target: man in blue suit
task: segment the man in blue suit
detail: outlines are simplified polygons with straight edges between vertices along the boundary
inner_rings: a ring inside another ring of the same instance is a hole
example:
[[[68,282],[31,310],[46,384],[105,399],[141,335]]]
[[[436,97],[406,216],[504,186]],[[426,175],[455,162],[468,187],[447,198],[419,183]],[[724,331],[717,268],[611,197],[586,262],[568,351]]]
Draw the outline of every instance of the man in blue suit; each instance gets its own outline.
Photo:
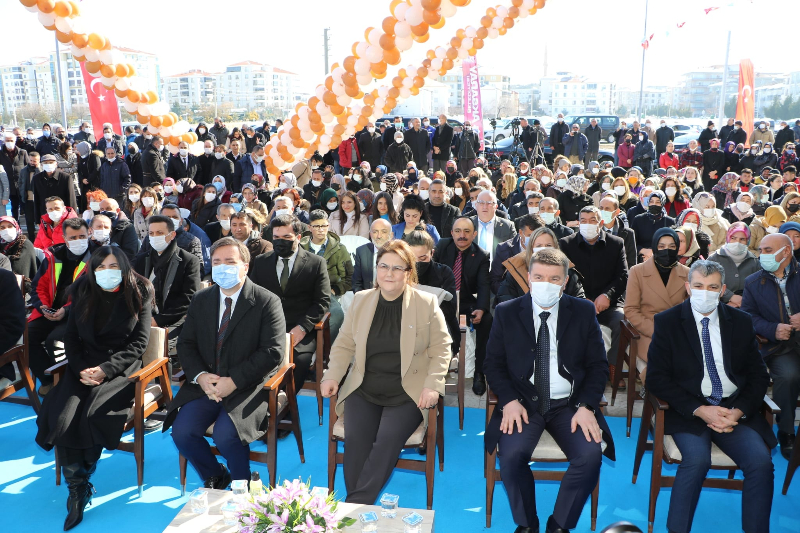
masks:
[[[539,521],[536,508],[534,482],[528,463],[543,432],[547,430],[564,452],[570,463],[562,482],[553,512],[547,520],[546,533],[565,533],[576,526],[585,502],[598,482],[602,453],[614,460],[614,448],[609,429],[599,407],[609,372],[604,345],[592,302],[563,295],[569,264],[567,257],[559,250],[548,248],[533,255],[529,268],[530,294],[498,305],[488,344],[484,370],[489,385],[498,397],[498,406],[488,424],[485,434],[485,448],[491,452],[499,446],[500,469],[517,528],[516,533],[539,533]]]

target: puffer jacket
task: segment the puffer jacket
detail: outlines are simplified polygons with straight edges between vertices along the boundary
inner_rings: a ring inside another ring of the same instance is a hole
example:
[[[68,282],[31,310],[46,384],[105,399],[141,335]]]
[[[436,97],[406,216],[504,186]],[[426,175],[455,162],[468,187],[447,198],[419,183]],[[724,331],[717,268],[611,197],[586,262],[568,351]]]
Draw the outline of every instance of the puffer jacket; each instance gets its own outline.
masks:
[[[326,261],[331,288],[336,296],[340,296],[346,292],[352,290],[352,283],[354,268],[350,254],[347,250],[340,242],[339,236],[332,232],[328,232],[328,239],[323,252],[323,257]],[[310,231],[304,234],[300,244],[307,251],[314,253],[310,245],[312,236]]]

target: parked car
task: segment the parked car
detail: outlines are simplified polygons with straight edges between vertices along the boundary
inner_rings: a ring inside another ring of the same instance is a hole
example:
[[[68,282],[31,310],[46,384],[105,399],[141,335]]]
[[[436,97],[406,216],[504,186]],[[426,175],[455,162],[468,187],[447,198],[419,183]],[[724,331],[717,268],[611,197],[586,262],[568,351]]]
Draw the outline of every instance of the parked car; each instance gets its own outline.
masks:
[[[677,135],[678,132],[676,130],[676,136],[673,142],[674,146],[674,151],[678,153],[687,148],[690,141],[694,140],[698,140],[699,136],[699,132],[691,132],[680,135]]]
[[[521,142],[516,146],[516,150],[514,150],[514,141],[513,137],[509,137],[496,142],[494,149],[490,144],[486,144],[485,155],[491,169],[499,167],[500,161],[504,159],[509,159],[515,167],[526,158]],[[602,163],[609,161],[613,162],[614,158],[613,151],[601,148],[599,152],[599,162]],[[544,150],[545,161],[548,167],[552,168],[552,150],[549,145],[545,145]]]
[[[577,123],[578,125],[579,123],[582,133],[590,124],[591,119],[596,119],[598,124],[606,136],[607,142],[612,143],[614,142],[613,133],[619,128],[620,120],[616,115],[585,114],[574,116],[570,115],[565,118],[565,122],[570,125]]]

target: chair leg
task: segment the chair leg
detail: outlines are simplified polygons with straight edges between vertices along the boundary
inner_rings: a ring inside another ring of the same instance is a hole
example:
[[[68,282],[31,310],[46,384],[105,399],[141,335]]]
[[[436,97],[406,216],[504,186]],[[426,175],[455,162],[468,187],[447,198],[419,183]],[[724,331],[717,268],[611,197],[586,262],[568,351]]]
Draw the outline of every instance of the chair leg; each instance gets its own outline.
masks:
[[[440,407],[437,418],[437,424],[436,445],[438,449],[439,461],[439,467],[440,471],[444,471],[444,411],[443,402],[440,402]]]
[[[277,402],[277,391],[271,390],[269,393],[269,406],[270,420],[268,426],[266,435],[267,453],[267,464],[269,480],[269,487],[274,489],[276,478],[276,469],[277,455],[276,451],[277,445],[277,433],[279,425]],[[287,385],[287,390],[291,387]],[[287,397],[290,398],[287,392]]]
[[[26,360],[24,364],[19,364],[19,371],[21,379],[35,413],[39,414],[41,407],[41,403],[35,388],[35,382],[32,376]]]
[[[494,473],[496,466],[495,461],[496,463],[495,453],[490,454],[484,451],[484,461],[486,466],[485,469],[484,476],[486,480],[486,528],[491,528],[491,521],[493,505],[493,496],[495,485],[495,477]]]
[[[428,453],[426,457],[426,466],[425,470],[427,494],[427,509],[432,510],[434,486],[435,470],[434,464],[435,462],[435,455],[431,448],[435,447],[435,442],[430,442]]]
[[[337,466],[336,461],[336,455],[338,446],[338,442],[329,434],[328,451],[328,489],[331,494],[334,492],[335,476]]]
[[[646,446],[650,423],[650,419],[652,415],[652,406],[646,397],[644,404],[639,433],[635,454],[632,482],[634,484],[636,483],[640,466]]]
[[[459,429],[463,431],[464,425],[465,392],[465,378],[466,340],[466,333],[462,333],[458,364],[457,389],[458,396],[459,416]]]
[[[633,414],[633,407],[636,400],[636,390],[635,392],[636,378],[638,373],[636,370],[636,360],[632,359],[629,364],[627,390],[627,413],[626,424],[627,432],[626,437],[629,438],[631,433],[632,420]]]
[[[610,405],[614,406],[619,386],[620,376],[622,373],[622,366],[625,361],[623,342],[621,342],[625,339],[621,339],[616,361],[614,365],[611,365],[610,377],[612,390],[612,393]],[[630,363],[629,365],[629,373],[630,371]]]
[[[786,474],[782,490],[782,495],[786,495],[794,474],[800,463],[800,448],[797,447],[800,445],[800,439],[796,435],[795,439],[796,443],[788,465]],[[800,434],[800,430],[798,430],[798,434]]]
[[[654,430],[652,463],[648,515],[648,533],[652,533],[653,529],[657,500],[662,484],[663,452],[663,442],[664,438],[663,429],[663,421],[660,426],[658,418]],[[649,400],[645,400],[649,405]]]
[[[143,417],[137,414],[134,423],[134,440],[133,447],[137,470],[138,494],[139,498],[141,498],[143,493],[143,483],[144,463],[145,459],[144,452],[144,422]]]
[[[59,486],[61,485],[61,472],[60,463],[58,455],[57,450],[54,449],[55,463],[55,467],[56,485]]]
[[[732,469],[728,471],[728,474],[727,479],[731,480],[734,479],[735,474],[736,470],[734,469]]]
[[[179,455],[180,484],[181,486],[181,496],[185,496],[186,486],[186,481],[187,465],[188,461],[187,458],[182,455]]]
[[[294,383],[293,370],[289,370],[287,374],[287,398],[289,402],[289,407],[291,416],[292,430],[296,440],[301,461],[301,463],[305,463],[304,450],[299,412],[296,397],[296,392],[294,389]],[[318,394],[318,398],[321,403],[321,394]]]
[[[597,516],[599,496],[599,479],[598,482],[591,494],[591,530],[594,531],[596,530]]]
[[[319,425],[323,426],[323,398],[321,392],[321,379],[324,371],[323,368],[323,357],[321,351],[317,353],[315,364],[315,392],[317,401],[319,421]]]

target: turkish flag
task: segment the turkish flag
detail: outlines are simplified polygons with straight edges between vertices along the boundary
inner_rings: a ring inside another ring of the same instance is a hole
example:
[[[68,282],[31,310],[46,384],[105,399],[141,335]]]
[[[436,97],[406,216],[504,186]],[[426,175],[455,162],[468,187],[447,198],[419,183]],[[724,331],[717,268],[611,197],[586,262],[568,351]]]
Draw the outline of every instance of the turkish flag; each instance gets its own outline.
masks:
[[[89,106],[95,138],[99,140],[103,137],[103,123],[111,123],[115,133],[122,135],[121,121],[117,100],[114,90],[108,90],[102,85],[102,81],[100,77],[96,78],[89,74],[85,67],[85,63],[80,63]]]
[[[751,60],[747,59],[740,60],[738,94],[736,114],[737,120],[741,120],[743,130],[748,133],[753,131],[754,123],[754,66]],[[745,147],[749,147],[749,138],[745,142]]]

